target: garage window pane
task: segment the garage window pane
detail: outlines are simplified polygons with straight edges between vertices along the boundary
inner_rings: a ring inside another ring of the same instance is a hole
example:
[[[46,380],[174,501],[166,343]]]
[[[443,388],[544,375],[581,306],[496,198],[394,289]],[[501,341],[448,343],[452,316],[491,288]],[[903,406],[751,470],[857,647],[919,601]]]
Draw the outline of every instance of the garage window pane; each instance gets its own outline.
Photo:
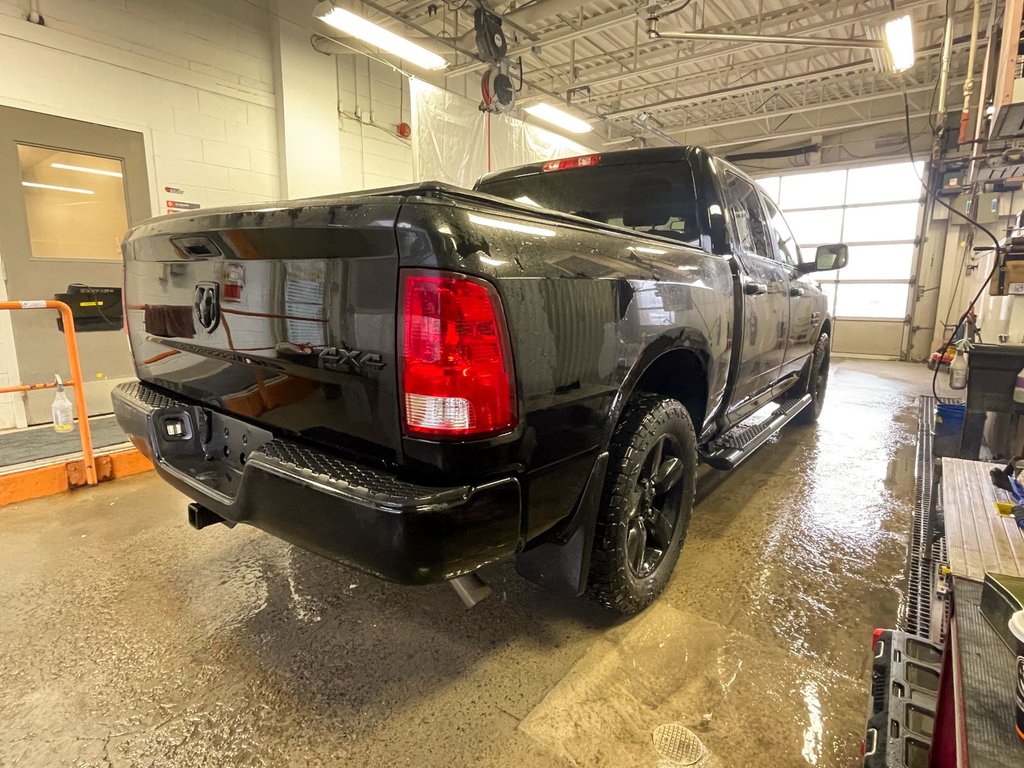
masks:
[[[923,193],[920,180],[915,172],[913,164],[909,162],[854,169],[849,170],[846,203],[853,204],[892,201],[915,201],[920,199]],[[918,162],[918,173],[923,172],[923,163]]]
[[[760,187],[761,187],[772,201],[778,204],[779,200],[780,178],[778,177],[768,177],[755,180]]]
[[[891,241],[896,240],[911,241],[916,237],[920,205],[916,203],[881,205],[847,209],[843,231],[843,241],[850,243]]]
[[[844,201],[846,178],[846,170],[797,174],[781,177],[779,204],[788,217],[791,210],[803,208],[816,208],[842,205]]]
[[[835,316],[835,300],[837,285],[835,282],[827,280],[819,280],[819,286],[825,295],[827,301],[829,314]]]
[[[838,243],[842,241],[843,221],[843,209],[839,208],[825,210],[798,212],[785,212],[785,216],[798,242],[803,243]]]
[[[120,261],[120,241],[128,227],[121,160],[49,148],[18,145],[22,191],[25,199],[32,258]]]
[[[837,288],[834,310],[835,317],[891,319],[900,319],[905,317],[907,299],[910,286],[906,283],[849,284],[840,282]]]
[[[910,280],[912,272],[914,246],[911,242],[900,244],[858,245],[850,247],[848,265],[838,273],[841,280]]]

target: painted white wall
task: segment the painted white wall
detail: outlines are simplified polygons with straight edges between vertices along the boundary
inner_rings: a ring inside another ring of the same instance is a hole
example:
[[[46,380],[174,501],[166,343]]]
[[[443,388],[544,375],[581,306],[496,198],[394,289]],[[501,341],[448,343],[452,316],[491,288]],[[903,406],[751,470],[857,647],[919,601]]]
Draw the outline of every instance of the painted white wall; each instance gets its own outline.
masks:
[[[283,196],[294,198],[328,194],[338,191],[341,172],[335,94],[337,90],[337,78],[333,58],[315,51],[311,46],[309,29],[286,18],[273,16],[271,24],[275,56],[277,122],[281,149],[280,163]],[[301,19],[306,21],[312,18],[308,15]]]
[[[390,67],[364,56],[354,54],[334,56],[337,72],[339,141],[341,160],[341,191],[387,187],[415,181],[411,141],[398,136],[397,127],[400,123],[412,123],[408,77]]]

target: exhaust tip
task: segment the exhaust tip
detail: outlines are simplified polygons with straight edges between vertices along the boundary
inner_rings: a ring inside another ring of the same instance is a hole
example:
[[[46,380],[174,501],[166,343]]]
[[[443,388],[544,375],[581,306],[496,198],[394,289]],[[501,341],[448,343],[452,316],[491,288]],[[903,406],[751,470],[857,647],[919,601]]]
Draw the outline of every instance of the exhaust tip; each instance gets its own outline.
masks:
[[[448,582],[462,601],[466,608],[470,609],[492,594],[492,590],[476,572],[452,579]]]

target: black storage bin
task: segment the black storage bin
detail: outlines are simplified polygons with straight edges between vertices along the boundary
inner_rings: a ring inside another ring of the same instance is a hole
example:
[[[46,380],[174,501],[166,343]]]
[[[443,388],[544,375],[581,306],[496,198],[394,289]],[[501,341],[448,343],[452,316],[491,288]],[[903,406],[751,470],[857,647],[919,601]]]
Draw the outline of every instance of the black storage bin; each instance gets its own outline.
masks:
[[[1014,403],[1013,394],[1017,375],[1024,366],[1024,345],[990,344],[977,344],[970,348],[968,359],[969,366],[968,381],[967,407],[960,453],[961,458],[979,459],[986,419],[989,413],[999,414],[1014,421],[1013,428],[1016,428],[1016,417],[1024,411],[1024,404]],[[999,446],[990,446],[997,457],[1003,457]],[[1012,454],[1015,448],[1008,445],[1007,455]]]

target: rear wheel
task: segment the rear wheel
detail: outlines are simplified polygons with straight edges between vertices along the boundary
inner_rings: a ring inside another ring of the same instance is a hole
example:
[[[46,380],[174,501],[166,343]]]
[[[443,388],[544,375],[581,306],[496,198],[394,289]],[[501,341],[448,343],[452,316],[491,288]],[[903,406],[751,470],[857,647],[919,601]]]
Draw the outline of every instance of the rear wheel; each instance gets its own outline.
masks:
[[[797,395],[811,394],[812,402],[794,418],[794,422],[798,424],[810,425],[816,422],[821,413],[828,384],[830,364],[830,340],[827,333],[821,333],[812,355],[808,363],[808,367]]]
[[[687,530],[693,505],[697,455],[695,434],[688,412],[679,401],[656,395],[640,395],[632,401],[621,418],[612,440],[608,470],[597,524],[588,585],[588,596],[622,614],[634,614],[648,606],[665,587],[675,567]]]

